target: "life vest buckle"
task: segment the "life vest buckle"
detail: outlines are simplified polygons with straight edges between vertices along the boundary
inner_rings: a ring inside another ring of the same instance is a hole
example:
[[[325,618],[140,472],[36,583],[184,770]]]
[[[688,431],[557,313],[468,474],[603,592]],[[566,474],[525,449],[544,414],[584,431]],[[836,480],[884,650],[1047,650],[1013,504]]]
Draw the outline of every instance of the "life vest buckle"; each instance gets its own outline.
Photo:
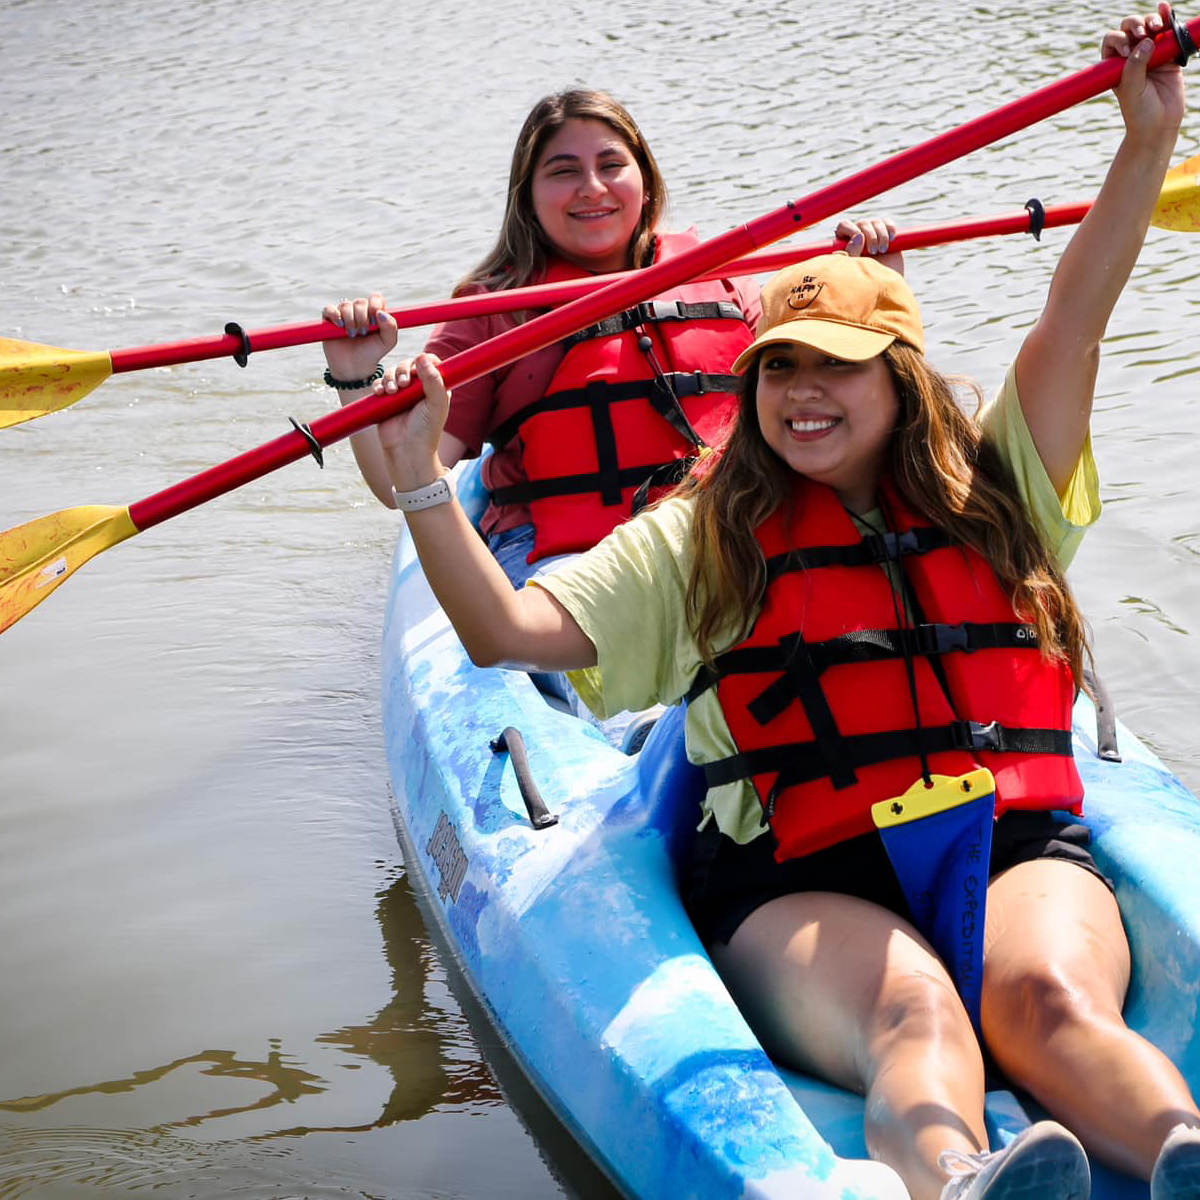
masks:
[[[973,721],[955,721],[950,726],[951,739],[954,750],[986,750],[1001,751],[1005,750],[1004,739],[1004,729],[995,721],[985,724]]]
[[[665,300],[654,300],[641,303],[636,307],[641,321],[687,320],[684,302],[677,300],[671,301]]]
[[[882,534],[872,534],[862,540],[867,547],[877,562],[898,561],[903,554],[922,553],[922,548],[916,530],[909,530],[902,533],[888,531]]]
[[[966,624],[949,625],[945,624],[926,624],[918,627],[918,651],[923,654],[944,654],[957,650],[969,653],[974,652]]]

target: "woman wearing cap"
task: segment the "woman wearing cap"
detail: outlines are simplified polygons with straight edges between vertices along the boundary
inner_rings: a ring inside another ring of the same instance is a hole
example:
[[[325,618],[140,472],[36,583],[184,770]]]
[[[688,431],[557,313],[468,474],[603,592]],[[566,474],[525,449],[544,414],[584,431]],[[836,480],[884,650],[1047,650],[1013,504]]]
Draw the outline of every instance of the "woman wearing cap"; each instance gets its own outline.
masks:
[[[1088,427],[1101,337],[1143,241],[1183,114],[1183,77],[1174,65],[1147,72],[1151,41],[1168,15],[1167,5],[1104,35],[1102,54],[1128,58],[1117,91],[1126,131],[1096,203],[1064,252],[1041,317],[1024,342],[998,397],[971,420],[959,409],[950,383],[926,363],[919,306],[902,278],[874,261],[833,254],[785,271],[766,287],[757,339],[737,360],[743,376],[738,422],[716,464],[562,570],[514,593],[453,502],[415,514],[411,530],[430,582],[475,662],[567,670],[597,713],[688,699],[687,750],[710,782],[684,899],[713,960],[768,1051],[780,1061],[864,1095],[868,1149],[897,1170],[915,1197],[1085,1196],[1090,1188],[1086,1149],[1114,1167],[1150,1180],[1154,1200],[1200,1195],[1200,1112],[1177,1069],[1122,1022],[1130,953],[1113,893],[1089,854],[1067,730],[1086,651],[1083,623],[1063,575],[1082,533],[1099,513]],[[868,810],[933,771],[953,776],[984,760],[997,776],[980,1043],[945,966],[915,929]],[[379,428],[395,487],[415,489],[440,475],[435,438],[449,401],[433,361],[417,359],[426,405]],[[983,1118],[984,1051],[1053,1115],[991,1154]],[[932,645],[924,633],[965,629],[982,642]],[[858,653],[866,645],[894,647],[888,655]]]

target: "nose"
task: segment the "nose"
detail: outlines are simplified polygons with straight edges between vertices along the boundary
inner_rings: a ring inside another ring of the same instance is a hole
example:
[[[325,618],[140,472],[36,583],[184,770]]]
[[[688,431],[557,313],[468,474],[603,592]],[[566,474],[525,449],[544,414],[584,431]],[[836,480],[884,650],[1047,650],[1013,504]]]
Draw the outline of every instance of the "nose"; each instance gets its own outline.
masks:
[[[787,392],[789,399],[796,401],[811,400],[817,398],[821,393],[819,373],[808,369],[798,364],[792,372],[787,384]]]
[[[605,190],[605,186],[598,171],[594,169],[584,169],[581,173],[577,189],[578,194],[585,198],[593,198],[602,195]]]

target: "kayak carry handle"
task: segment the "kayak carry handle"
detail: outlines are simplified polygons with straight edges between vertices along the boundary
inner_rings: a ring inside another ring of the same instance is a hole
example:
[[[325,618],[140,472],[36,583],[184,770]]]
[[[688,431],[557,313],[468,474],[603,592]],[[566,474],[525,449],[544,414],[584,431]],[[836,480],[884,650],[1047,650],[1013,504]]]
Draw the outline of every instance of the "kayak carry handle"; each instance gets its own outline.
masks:
[[[499,736],[488,743],[495,754],[507,750],[511,759],[519,790],[531,822],[535,829],[542,829],[558,824],[558,817],[550,813],[532,776],[523,736],[516,728],[509,726],[504,729]]]

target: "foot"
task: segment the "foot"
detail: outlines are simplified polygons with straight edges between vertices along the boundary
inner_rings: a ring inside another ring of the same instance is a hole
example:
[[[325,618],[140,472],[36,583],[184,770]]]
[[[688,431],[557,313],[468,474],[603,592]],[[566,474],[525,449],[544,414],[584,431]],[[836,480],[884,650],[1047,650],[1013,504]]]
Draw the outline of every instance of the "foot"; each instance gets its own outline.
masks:
[[[1152,1174],[1150,1186],[1151,1200],[1200,1200],[1200,1129],[1180,1124],[1174,1128],[1165,1140]]]
[[[939,1166],[951,1176],[941,1193],[941,1200],[1075,1200],[1086,1200],[1090,1193],[1090,1171],[1085,1153],[1077,1139],[1065,1128],[1053,1121],[1042,1121],[1024,1130],[1006,1147],[990,1153],[975,1154],[947,1151],[940,1157]]]

